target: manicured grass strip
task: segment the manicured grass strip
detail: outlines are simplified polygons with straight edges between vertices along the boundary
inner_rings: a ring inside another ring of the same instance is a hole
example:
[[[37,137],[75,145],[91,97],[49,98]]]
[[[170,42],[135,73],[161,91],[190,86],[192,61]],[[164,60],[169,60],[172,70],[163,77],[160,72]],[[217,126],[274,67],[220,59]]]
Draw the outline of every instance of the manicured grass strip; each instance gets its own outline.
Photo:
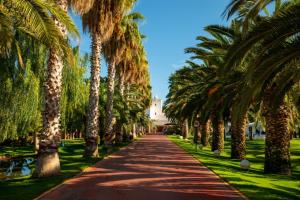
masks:
[[[16,180],[8,181],[4,181],[0,182],[0,199],[11,200],[20,199],[25,200],[29,200],[34,198],[53,187],[61,183],[65,180],[74,176],[79,173],[86,168],[92,165],[101,160],[108,155],[105,150],[100,147],[100,158],[92,158],[90,159],[82,157],[84,148],[84,141],[80,139],[73,140],[69,140],[65,141],[65,146],[60,149],[61,172],[60,176],[41,179],[31,179],[28,177]],[[111,153],[116,152],[119,148],[115,147]],[[129,145],[127,143],[121,146]]]
[[[295,139],[291,141],[291,148],[293,172],[293,176],[275,175],[267,175],[263,173],[264,153],[264,140],[247,141],[247,158],[251,163],[251,170],[247,171],[242,170],[239,165],[240,161],[230,159],[230,141],[225,141],[225,151],[220,158],[216,158],[210,150],[210,148],[206,147],[201,150],[196,151],[195,146],[192,142],[179,139],[177,136],[169,136],[169,139],[178,145],[197,159],[206,166],[243,193],[252,200],[289,200],[300,199],[300,139]]]

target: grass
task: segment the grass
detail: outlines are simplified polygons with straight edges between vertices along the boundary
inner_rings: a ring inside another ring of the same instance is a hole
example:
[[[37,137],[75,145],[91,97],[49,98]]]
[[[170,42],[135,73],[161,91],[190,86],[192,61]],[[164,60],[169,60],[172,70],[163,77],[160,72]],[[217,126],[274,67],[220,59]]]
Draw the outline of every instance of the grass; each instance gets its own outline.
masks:
[[[13,157],[17,157],[22,156],[29,157],[34,155],[34,147],[31,145],[28,145],[20,147],[10,146],[5,146],[0,149],[0,157],[2,156]]]
[[[175,143],[186,151],[191,154],[202,163],[217,174],[223,179],[228,182],[252,200],[293,200],[300,199],[300,139],[295,139],[291,141],[291,155],[293,171],[293,175],[291,176],[263,174],[264,152],[264,140],[247,141],[247,158],[251,164],[251,169],[247,171],[240,169],[238,160],[230,160],[230,141],[225,141],[225,152],[218,158],[215,157],[208,147],[206,147],[201,150],[196,151],[195,146],[191,141],[186,141],[174,136],[169,136],[170,140]]]
[[[74,140],[69,140],[65,141],[65,146],[60,148],[61,174],[62,175],[54,177],[39,179],[32,179],[29,177],[25,177],[20,179],[5,181],[0,182],[0,199],[11,200],[19,199],[26,200],[32,199],[38,196],[44,192],[57,185],[61,183],[65,180],[74,176],[89,166],[90,166],[101,160],[108,155],[105,150],[101,146],[99,149],[101,158],[90,158],[90,159],[82,157],[84,148],[84,141],[80,139],[76,139]],[[23,147],[16,150],[13,155],[17,156],[19,155],[23,155],[23,153],[28,153],[31,148],[31,155],[33,147]],[[11,153],[10,147],[5,149],[9,152],[4,152],[3,155],[4,155],[10,152]],[[115,147],[112,152],[116,152],[119,148]],[[121,145],[123,146],[129,145],[127,144]]]

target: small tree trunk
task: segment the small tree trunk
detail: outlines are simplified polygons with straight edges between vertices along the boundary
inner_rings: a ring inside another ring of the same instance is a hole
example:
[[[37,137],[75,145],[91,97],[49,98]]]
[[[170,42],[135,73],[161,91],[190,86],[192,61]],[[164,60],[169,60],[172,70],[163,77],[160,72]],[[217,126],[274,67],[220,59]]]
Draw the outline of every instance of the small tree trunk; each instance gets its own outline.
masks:
[[[151,132],[151,125],[149,123],[148,128],[148,134],[151,134],[152,130]]]
[[[265,164],[264,169],[265,173],[270,173],[291,175],[290,149],[290,136],[288,128],[288,123],[289,117],[288,108],[284,100],[283,96],[281,100],[278,107],[274,108],[271,103],[274,97],[274,93],[276,92],[276,88],[273,84],[273,86],[267,89],[264,94],[263,101],[263,116],[265,117],[266,121],[265,159]]]
[[[201,138],[201,142],[203,146],[208,146],[209,144],[210,128],[210,122],[208,119],[206,122],[202,122],[200,125]]]
[[[224,149],[224,122],[223,117],[215,112],[213,112],[212,117],[212,124],[213,128],[212,139],[212,151],[219,150],[221,153]]]
[[[247,124],[247,113],[246,113],[240,118],[242,119],[233,119],[233,117],[231,119],[231,158],[234,159],[238,159],[242,160],[245,159],[246,151],[246,133],[245,135]],[[235,112],[234,108],[232,108],[232,112]],[[232,117],[233,115],[233,114],[231,115]]]
[[[125,81],[125,77],[123,73],[120,73],[119,76],[119,90],[122,97],[124,97],[125,83],[124,85]]]
[[[131,126],[133,126],[132,129],[132,134],[134,140],[137,136],[136,131],[136,124],[135,123]]]
[[[98,142],[99,122],[99,98],[100,76],[100,67],[101,47],[101,43],[100,36],[96,33],[92,33],[92,39],[91,68],[90,88],[89,101],[89,105],[87,121],[87,128],[85,136],[85,141],[86,145],[84,155],[82,156],[87,157],[97,157],[99,156],[98,149],[98,145],[97,140]]]
[[[118,120],[117,122],[116,129],[116,144],[121,144],[123,141],[123,125],[121,121],[122,120]],[[124,73],[119,73],[119,89],[120,95],[121,95],[123,99],[124,97],[124,92],[125,86],[124,84],[125,78],[123,74]]]
[[[120,145],[123,141],[123,129],[122,124],[119,120],[116,125],[116,136],[115,141],[117,145]]]
[[[182,131],[182,135],[185,140],[188,136],[189,130],[189,126],[188,121],[186,118],[183,123]]]
[[[38,153],[39,147],[39,137],[37,132],[34,132],[34,149],[35,153]]]
[[[106,147],[108,147],[112,146],[115,136],[113,132],[113,122],[112,124],[113,116],[113,100],[115,84],[115,73],[116,75],[115,61],[113,61],[109,64],[108,69],[108,75],[107,94],[106,112],[105,129],[105,141],[104,143]]]
[[[250,129],[249,130],[249,140],[252,141],[253,141],[253,132],[252,128]]]
[[[193,129],[193,133],[194,139],[193,137],[194,143],[195,144],[199,144],[199,141],[201,141],[201,137],[200,128],[198,127],[193,127],[194,131]]]

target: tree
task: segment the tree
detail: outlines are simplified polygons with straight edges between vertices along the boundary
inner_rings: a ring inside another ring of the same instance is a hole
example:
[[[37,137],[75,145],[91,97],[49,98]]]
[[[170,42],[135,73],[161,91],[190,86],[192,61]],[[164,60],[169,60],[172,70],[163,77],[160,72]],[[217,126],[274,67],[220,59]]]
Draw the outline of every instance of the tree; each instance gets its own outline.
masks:
[[[12,49],[16,49],[20,53],[20,48],[19,44],[17,40],[17,34],[22,33],[33,39],[41,44],[48,46],[52,45],[54,47],[63,51],[67,57],[71,52],[68,43],[67,43],[52,19],[54,17],[60,20],[65,25],[66,25],[72,36],[75,36],[77,33],[74,25],[70,19],[65,12],[59,8],[52,2],[46,2],[39,0],[30,1],[26,0],[8,0],[0,2],[0,17],[1,15],[0,23],[2,28],[0,32],[1,38],[5,38],[5,40],[1,39],[0,42],[0,55],[3,57],[8,57]],[[21,65],[22,63],[21,56],[19,53],[19,61]]]
[[[126,55],[123,55],[127,53],[126,50],[132,51],[140,47],[141,43],[141,38],[138,29],[137,21],[140,19],[144,19],[142,15],[138,13],[132,13],[123,17],[123,19],[117,24],[115,28],[112,36],[108,42],[104,46],[104,54],[108,63],[108,81],[107,96],[108,94],[106,107],[105,134],[105,144],[107,147],[112,145],[113,140],[115,139],[115,135],[113,132],[113,122],[112,124],[113,117],[112,113],[113,109],[113,99],[115,88],[116,69],[119,65]],[[123,89],[120,90],[121,95],[123,95]]]
[[[58,174],[60,169],[57,151],[57,137],[59,134],[59,94],[60,90],[59,77],[59,69],[55,69],[55,66],[57,58],[53,52],[53,48],[66,56],[66,61],[71,61],[71,57],[72,53],[66,40],[61,28],[57,26],[57,22],[66,30],[68,30],[71,36],[77,37],[78,33],[75,26],[66,13],[61,7],[57,6],[52,2],[47,2],[36,0],[32,1],[22,0],[11,0],[2,2],[1,3],[1,18],[0,22],[3,29],[1,29],[1,35],[7,37],[6,41],[1,40],[0,48],[2,55],[6,56],[10,53],[8,49],[13,45],[16,49],[18,53],[18,59],[20,66],[24,67],[24,65],[19,44],[16,38],[19,33],[23,33],[49,47],[49,57],[48,77],[52,77],[47,80],[45,92],[45,108],[48,112],[45,112],[43,124],[44,129],[41,135],[40,146],[37,162],[37,167],[35,173],[36,176],[40,177]],[[51,95],[48,90],[52,87]]]
[[[50,49],[47,70],[47,74],[45,82],[45,98],[43,116],[43,130],[40,135],[39,144],[39,148],[35,171],[34,176],[40,177],[44,177],[56,175],[60,174],[60,163],[58,153],[58,147],[60,139],[61,134],[60,129],[60,101],[62,86],[62,80],[63,60],[61,54],[64,53],[64,56],[69,56],[63,52],[59,49],[55,48],[56,47],[50,44]],[[67,37],[67,32],[74,36],[80,36],[75,26],[67,14],[67,0],[60,0],[56,2],[56,3],[60,10],[62,10],[65,14],[65,18],[58,18],[54,15],[53,20],[62,37],[65,38]]]
[[[244,37],[237,41],[229,51],[227,67],[236,65],[251,52],[256,49],[258,56],[251,58],[249,66],[247,84],[251,86],[250,90],[242,91],[244,97],[242,102],[240,102],[240,112],[244,110],[249,101],[254,97],[261,98],[262,104],[262,113],[266,120],[266,125],[267,133],[266,140],[265,163],[265,173],[276,173],[291,174],[290,164],[288,118],[290,114],[286,100],[285,95],[292,85],[296,83],[298,79],[295,75],[295,70],[290,63],[292,63],[299,57],[294,53],[298,52],[295,48],[298,44],[297,34],[299,34],[297,15],[299,12],[299,3],[296,1],[292,1],[282,4],[277,0],[275,11],[272,16],[264,17],[259,21],[248,31]]]
[[[80,55],[79,47],[75,47],[73,50],[74,52],[74,56],[75,60],[73,64],[69,66],[65,66],[63,70],[63,84],[61,102],[61,128],[65,135],[71,131],[72,132],[78,131],[83,132],[85,131],[85,124],[81,122],[86,121],[86,110],[88,103],[88,98],[89,86],[88,82],[85,78],[85,73],[88,66],[88,61],[89,57],[87,53],[83,56]]]
[[[84,30],[89,30],[92,38],[91,65],[90,91],[89,102],[88,116],[87,123],[87,130],[85,136],[86,146],[84,156],[89,157],[93,156],[96,157],[98,156],[98,145],[99,119],[99,97],[100,75],[100,61],[102,45],[110,38],[114,30],[115,26],[121,19],[123,15],[124,10],[131,6],[132,1],[122,0],[95,0],[95,1],[91,9],[86,13],[82,15],[82,21]]]

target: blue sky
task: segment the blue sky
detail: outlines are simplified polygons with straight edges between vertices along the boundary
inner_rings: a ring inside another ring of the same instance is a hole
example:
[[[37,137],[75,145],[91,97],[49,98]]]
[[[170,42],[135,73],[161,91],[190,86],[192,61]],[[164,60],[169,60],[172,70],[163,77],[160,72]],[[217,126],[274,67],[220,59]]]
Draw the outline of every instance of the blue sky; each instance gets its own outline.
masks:
[[[221,17],[221,15],[230,0],[140,0],[135,7],[135,11],[141,12],[145,17],[145,21],[141,23],[141,31],[147,38],[144,43],[147,53],[150,66],[151,80],[153,91],[153,96],[156,95],[163,99],[164,99],[168,92],[168,79],[171,74],[184,65],[185,60],[186,60],[190,57],[183,52],[186,47],[194,46],[196,43],[195,38],[199,35],[207,35],[203,30],[204,27],[210,24],[227,24],[226,20]],[[90,40],[88,34],[83,34],[80,43],[82,53],[83,52],[90,52]],[[80,17],[74,17],[77,25],[81,30]],[[106,75],[106,66],[102,64],[102,75]]]

